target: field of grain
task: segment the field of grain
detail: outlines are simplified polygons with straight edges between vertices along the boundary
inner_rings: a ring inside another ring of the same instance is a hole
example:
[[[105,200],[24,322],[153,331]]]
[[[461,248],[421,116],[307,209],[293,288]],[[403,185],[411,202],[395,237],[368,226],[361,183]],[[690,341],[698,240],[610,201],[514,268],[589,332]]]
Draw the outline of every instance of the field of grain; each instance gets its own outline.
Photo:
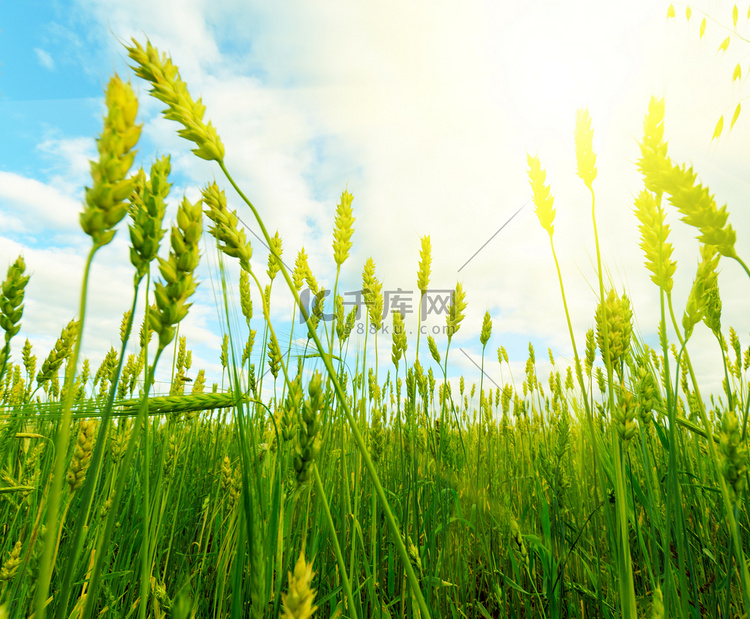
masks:
[[[107,111],[80,221],[91,247],[82,281],[80,309],[48,354],[25,345],[21,359],[10,358],[10,343],[21,327],[27,273],[21,256],[8,270],[0,298],[0,324],[5,336],[0,362],[0,617],[249,617],[434,618],[743,617],[750,611],[748,468],[747,438],[750,350],[731,326],[722,324],[717,269],[721,258],[750,271],[735,250],[736,233],[695,170],[669,157],[664,100],[653,98],[645,113],[638,165],[644,185],[635,202],[645,264],[661,298],[660,346],[654,350],[636,337],[629,297],[608,284],[596,224],[596,164],[588,111],[578,111],[574,140],[578,175],[591,194],[591,245],[596,249],[599,304],[588,333],[573,333],[563,282],[554,243],[555,203],[540,156],[527,157],[530,192],[537,216],[549,239],[575,362],[564,367],[548,353],[553,372],[540,377],[531,344],[524,375],[513,377],[505,348],[489,349],[493,323],[488,312],[481,326],[463,320],[470,294],[457,282],[447,309],[443,334],[407,336],[406,317],[395,311],[385,337],[382,287],[373,258],[362,269],[366,347],[352,351],[349,346],[357,309],[345,312],[337,277],[349,258],[355,222],[353,194],[343,190],[332,230],[336,281],[319,283],[300,249],[290,272],[281,260],[283,230],[271,236],[260,214],[229,173],[223,143],[170,58],[145,41],[126,46],[136,76],[146,82],[197,156],[214,164],[218,180],[206,183],[197,202],[183,198],[174,223],[164,222],[171,158],[162,155],[148,170],[131,169],[140,132],[138,102],[129,83],[114,75],[106,89]],[[197,285],[198,240],[212,236],[222,261],[239,263],[239,281],[223,280],[227,331],[221,357],[226,389],[210,388],[178,329]],[[130,239],[134,281],[132,306],[123,316],[119,342],[96,371],[79,354],[87,301],[98,292],[88,286],[88,272],[97,251],[111,242],[117,228]],[[697,271],[685,308],[674,305],[671,290],[674,265],[665,210],[674,209],[702,242]],[[476,331],[484,365],[501,364],[511,379],[501,387],[448,381],[452,338],[459,329]],[[724,361],[723,393],[702,396],[687,346],[695,329],[710,329]],[[252,245],[227,204],[226,191],[240,195],[271,251],[266,274],[251,269]],[[305,319],[288,341],[277,337],[269,308],[279,287],[290,290]],[[431,243],[425,235],[414,271],[420,302],[430,290]],[[172,366],[169,392],[153,389],[157,366]],[[390,360],[367,355],[380,336],[393,341]],[[306,354],[290,354],[294,337],[308,339]],[[138,307],[147,308],[144,324],[132,324]],[[258,367],[251,360],[252,350],[262,351]],[[127,342],[140,353],[124,355]],[[667,324],[678,336],[669,342]]]

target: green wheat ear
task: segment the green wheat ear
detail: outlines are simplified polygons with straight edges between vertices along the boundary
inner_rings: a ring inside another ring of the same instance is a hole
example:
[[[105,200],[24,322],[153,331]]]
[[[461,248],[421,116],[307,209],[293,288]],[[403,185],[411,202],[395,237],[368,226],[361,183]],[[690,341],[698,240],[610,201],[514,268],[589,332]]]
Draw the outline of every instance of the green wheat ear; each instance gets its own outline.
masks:
[[[439,352],[435,341],[432,335],[428,335],[428,346],[431,354],[436,363],[440,364],[441,360],[441,357]],[[462,379],[463,381],[463,376]]]
[[[159,268],[164,282],[156,282],[154,286],[154,294],[156,302],[156,310],[149,313],[149,327],[159,336],[159,351],[163,350],[173,339],[176,326],[187,315],[190,305],[187,301],[196,290],[197,282],[193,276],[199,262],[198,242],[202,233],[202,213],[200,200],[192,205],[185,197],[177,210],[177,226],[172,226],[171,237],[172,249],[167,260],[159,258]]]
[[[466,308],[465,292],[464,292],[461,284],[457,282],[451,304],[448,310],[448,314],[446,317],[446,322],[448,333],[448,337],[450,338],[458,331],[465,316],[463,313]]]
[[[407,340],[404,323],[404,318],[402,312],[397,310],[393,312],[392,354],[392,360],[397,370],[398,366],[400,360],[405,353],[407,348]],[[342,306],[342,316],[343,314],[343,304]]]
[[[306,271],[308,268],[308,257],[303,246],[298,252],[295,262],[295,266],[292,275],[292,279],[294,286],[298,292],[301,291],[304,284]]]
[[[663,178],[669,173],[671,166],[667,156],[667,144],[663,141],[665,104],[663,99],[652,97],[649,103],[648,110],[643,123],[644,138],[640,146],[642,158],[638,161],[637,166],[644,179],[644,183],[647,189],[659,196],[663,193]]]
[[[21,327],[20,323],[24,308],[23,304],[25,289],[30,277],[25,275],[25,262],[20,255],[15,262],[8,269],[7,276],[0,289],[0,327],[4,332],[4,344],[0,352],[0,378],[2,378],[8,361],[10,357],[10,340],[17,334]]]
[[[250,272],[250,261],[252,257],[252,244],[246,240],[244,229],[238,229],[238,219],[234,210],[230,212],[227,208],[226,196],[223,190],[219,189],[218,185],[214,182],[201,190],[204,204],[207,208],[205,212],[206,216],[215,224],[209,228],[209,232],[216,240],[219,250],[231,257],[238,258],[243,271]]]
[[[79,217],[82,230],[91,237],[95,247],[101,247],[109,243],[115,235],[115,227],[127,214],[126,202],[136,187],[137,182],[135,178],[126,178],[135,157],[134,148],[140,136],[141,126],[135,124],[138,102],[129,83],[124,82],[115,74],[110,80],[105,95],[107,112],[102,133],[96,142],[100,160],[91,162],[91,171],[93,186],[85,188],[85,207]]]
[[[620,297],[614,290],[610,290],[605,301],[598,305],[596,313],[597,340],[603,359],[605,355],[605,332],[607,339],[609,356],[613,366],[621,377],[622,365],[625,356],[629,350],[632,331],[632,312],[628,297],[624,294]]]
[[[483,347],[485,347],[491,336],[492,328],[492,322],[491,317],[489,311],[486,311],[483,319],[483,323],[480,335],[480,341]]]
[[[183,125],[183,129],[177,130],[180,136],[195,143],[198,147],[191,152],[203,159],[221,162],[224,157],[224,146],[211,122],[204,123],[203,118],[205,107],[200,100],[194,101],[187,88],[187,84],[181,79],[178,69],[167,55],[160,56],[158,50],[148,41],[145,49],[135,39],[131,39],[133,43],[132,47],[125,46],[129,56],[136,64],[133,69],[138,76],[152,84],[150,94],[169,106],[163,112],[165,118],[176,121]]]
[[[724,413],[721,422],[721,429],[719,447],[719,451],[721,458],[721,471],[726,481],[730,496],[733,502],[739,501],[746,484],[746,475],[748,468],[747,448],[741,437],[741,430],[737,416],[733,409]]]
[[[353,195],[344,189],[341,196],[341,199],[337,207],[334,226],[334,239],[333,243],[334,257],[337,267],[340,267],[349,256],[349,252],[352,246],[351,238],[354,230],[354,223],[355,219],[352,213],[352,207]]]
[[[57,340],[55,346],[44,362],[36,378],[37,382],[39,386],[48,381],[57,373],[64,362],[70,355],[77,337],[79,337],[79,322],[72,319],[62,331],[60,336]]]
[[[685,332],[685,340],[689,339],[692,334],[694,328],[701,320],[705,320],[707,312],[714,310],[715,315],[715,306],[711,309],[707,309],[707,303],[711,295],[710,291],[716,289],[718,295],[717,270],[719,257],[714,246],[701,244],[700,248],[701,258],[686,306],[682,321],[682,325]]]
[[[363,294],[372,326],[378,331],[382,325],[383,306],[382,284],[375,275],[375,261],[369,257],[364,266],[362,278],[363,284]]]
[[[146,273],[149,265],[155,258],[159,250],[161,242],[166,231],[161,228],[166,209],[166,201],[171,185],[167,180],[171,170],[171,158],[167,155],[162,157],[153,164],[150,171],[150,179],[146,181],[144,171],[140,170],[136,178],[137,186],[131,197],[131,205],[130,214],[132,222],[129,227],[131,241],[130,256],[131,262],[136,269],[135,282],[139,282]]]

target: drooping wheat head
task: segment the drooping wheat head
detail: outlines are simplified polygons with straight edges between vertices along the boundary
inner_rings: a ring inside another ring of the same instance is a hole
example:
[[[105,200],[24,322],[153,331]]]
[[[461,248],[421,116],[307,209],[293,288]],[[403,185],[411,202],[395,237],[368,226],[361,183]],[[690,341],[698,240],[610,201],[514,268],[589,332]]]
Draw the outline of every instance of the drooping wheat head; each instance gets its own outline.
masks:
[[[432,335],[428,335],[428,347],[432,357],[436,363],[441,364],[441,356],[436,343]]]
[[[736,234],[731,225],[727,223],[728,215],[725,205],[718,209],[714,198],[706,187],[697,182],[697,175],[692,168],[684,165],[674,165],[667,154],[667,144],[663,142],[664,101],[652,98],[644,124],[644,137],[641,147],[642,156],[638,164],[647,188],[659,197],[663,194],[669,194],[669,200],[682,215],[682,221],[698,229],[700,233],[698,239],[703,243],[714,246],[720,254],[728,257],[738,259],[735,249]]]
[[[133,68],[136,75],[151,83],[150,94],[168,106],[163,112],[165,118],[176,121],[184,126],[177,132],[180,136],[195,143],[197,147],[191,151],[197,156],[203,159],[221,162],[224,157],[224,146],[210,121],[206,124],[203,120],[205,108],[200,99],[194,101],[188,90],[185,82],[181,79],[178,68],[174,65],[169,57],[164,54],[160,57],[157,49],[148,40],[145,48],[133,38],[133,45],[126,48],[130,57],[136,64]]]
[[[700,248],[701,258],[686,306],[682,321],[682,325],[685,332],[685,340],[689,339],[695,326],[701,321],[706,319],[707,305],[712,290],[718,288],[717,280],[718,276],[716,271],[720,257],[713,246],[703,244]]]
[[[15,576],[21,563],[21,557],[22,543],[19,539],[8,554],[8,558],[5,560],[0,568],[0,583],[5,583],[12,580]]]
[[[252,247],[250,242],[246,240],[244,229],[239,229],[236,212],[228,210],[224,191],[219,189],[218,185],[214,182],[201,190],[203,202],[207,208],[205,212],[206,216],[215,224],[209,228],[209,232],[216,240],[218,248],[227,255],[238,259],[243,270],[250,273],[250,260],[252,256]]]

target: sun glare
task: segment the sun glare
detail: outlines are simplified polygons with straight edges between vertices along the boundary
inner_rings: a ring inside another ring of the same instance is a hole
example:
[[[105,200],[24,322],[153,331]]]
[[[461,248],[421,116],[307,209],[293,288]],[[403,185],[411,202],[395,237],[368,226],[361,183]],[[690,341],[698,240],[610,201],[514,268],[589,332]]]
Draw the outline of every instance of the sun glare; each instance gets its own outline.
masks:
[[[535,126],[561,128],[569,125],[577,109],[581,107],[595,108],[612,97],[629,71],[628,65],[636,61],[627,57],[618,41],[624,40],[625,33],[610,28],[606,37],[589,20],[581,21],[577,13],[560,13],[559,19],[535,23],[533,27],[519,27],[503,47],[505,51],[514,50],[510,60],[503,59],[509,95],[520,118]]]

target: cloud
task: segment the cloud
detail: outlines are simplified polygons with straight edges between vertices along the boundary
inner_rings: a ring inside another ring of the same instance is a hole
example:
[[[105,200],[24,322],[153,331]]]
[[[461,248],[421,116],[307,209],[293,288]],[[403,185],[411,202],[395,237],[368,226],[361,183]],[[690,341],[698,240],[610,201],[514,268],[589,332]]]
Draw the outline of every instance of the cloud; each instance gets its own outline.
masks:
[[[49,184],[64,191],[70,195],[83,195],[83,186],[91,184],[90,167],[90,160],[98,159],[94,137],[60,137],[51,133],[37,145],[36,149],[49,164],[43,171],[47,175]]]
[[[46,229],[62,231],[73,229],[78,225],[78,214],[81,208],[78,202],[56,188],[32,178],[27,177],[14,173],[0,170],[0,214],[6,217],[12,216],[19,222],[26,234],[38,231],[40,226]]]
[[[531,197],[526,176],[526,152],[537,153],[548,173],[557,210],[555,245],[579,349],[593,318],[598,291],[590,196],[576,175],[573,138],[575,108],[586,105],[591,110],[599,175],[596,182],[597,220],[603,261],[612,276],[612,285],[631,294],[643,334],[653,336],[658,318],[658,296],[643,266],[632,199],[642,185],[635,166],[643,117],[651,92],[667,95],[666,135],[676,161],[693,161],[702,178],[727,202],[735,230],[748,229],[748,214],[734,208],[748,191],[741,140],[734,136],[713,155],[706,151],[715,118],[732,94],[714,61],[682,33],[673,36],[665,23],[666,3],[638,2],[623,9],[590,0],[571,6],[539,1],[532,12],[521,4],[468,2],[459,9],[426,2],[380,4],[376,7],[330,0],[283,11],[273,4],[232,0],[121,4],[110,0],[78,0],[81,13],[98,24],[100,35],[93,35],[104,71],[126,56],[117,39],[146,38],[171,55],[196,98],[200,95],[227,148],[227,165],[262,215],[271,233],[279,228],[288,264],[304,244],[318,281],[330,288],[336,274],[330,247],[335,205],[345,184],[354,195],[355,232],[353,253],[341,274],[340,290],[358,289],[362,263],[372,255],[386,290],[415,289],[420,235],[431,234],[433,247],[433,287],[447,288],[462,280],[469,302],[463,333],[478,333],[485,308],[495,318],[495,343],[515,342],[512,356],[526,354],[524,338],[550,345],[560,357],[572,355],[554,261],[530,204],[463,269],[459,268]],[[176,125],[157,116],[161,103],[143,100],[144,135],[162,152],[172,152],[174,175],[189,192],[213,179],[226,186],[215,167],[189,155],[190,144],[175,136]],[[71,196],[74,183],[82,183],[92,141],[46,141],[39,150],[67,156],[61,170],[50,172]],[[692,282],[697,252],[694,234],[670,213],[677,264],[674,299],[679,308]],[[41,187],[11,178],[8,190],[0,175],[0,199],[15,184],[14,204],[34,203],[31,212],[43,218],[49,210]],[[725,302],[727,320],[742,323],[746,304],[741,296]],[[733,264],[723,264],[722,284],[728,292],[744,284]],[[229,206],[258,234],[247,207],[228,189]],[[262,273],[267,253],[256,240],[253,266]],[[27,220],[6,209],[1,216],[25,226]],[[194,308],[209,316],[209,294]],[[737,249],[747,256],[748,239],[740,238]],[[72,228],[77,206],[64,219]],[[282,316],[287,299],[272,308]],[[65,186],[66,169],[76,180]]]
[[[38,48],[34,48],[34,51],[37,57],[39,64],[45,68],[51,71],[55,71],[55,64],[54,60],[50,54],[46,51],[42,49]]]

